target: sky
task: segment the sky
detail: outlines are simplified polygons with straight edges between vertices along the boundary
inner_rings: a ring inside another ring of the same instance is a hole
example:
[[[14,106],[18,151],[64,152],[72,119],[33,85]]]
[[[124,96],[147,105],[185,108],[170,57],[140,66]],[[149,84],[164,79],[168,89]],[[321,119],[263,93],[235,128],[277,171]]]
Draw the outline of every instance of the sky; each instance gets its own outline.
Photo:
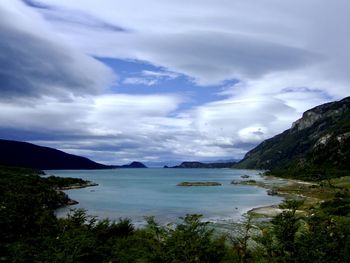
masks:
[[[187,160],[210,161],[240,159],[244,154],[262,141],[290,128],[292,122],[300,118],[305,110],[326,102],[338,100],[350,95],[350,15],[350,0],[295,0],[291,1],[269,0],[191,0],[132,0],[128,1],[110,0],[5,0],[0,2],[0,138],[25,141],[55,148],[74,154],[81,155],[105,164],[124,164],[135,160],[153,164]]]

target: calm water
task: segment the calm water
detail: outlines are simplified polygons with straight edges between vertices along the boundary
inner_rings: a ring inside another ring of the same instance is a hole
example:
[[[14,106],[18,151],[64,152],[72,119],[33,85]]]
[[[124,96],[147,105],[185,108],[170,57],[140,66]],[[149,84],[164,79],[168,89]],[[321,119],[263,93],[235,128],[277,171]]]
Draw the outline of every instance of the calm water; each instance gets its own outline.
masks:
[[[235,185],[229,184],[233,180],[242,180],[241,175],[250,175],[249,179],[262,180],[259,171],[224,169],[150,169],[126,169],[104,170],[80,170],[48,171],[46,173],[64,177],[77,177],[96,182],[100,186],[65,191],[72,199],[77,200],[80,204],[57,210],[58,216],[63,216],[72,208],[82,208],[87,209],[89,214],[104,218],[117,219],[121,217],[131,218],[135,224],[142,224],[145,216],[153,215],[161,223],[175,222],[181,216],[191,213],[202,213],[205,219],[216,222],[239,219],[243,213],[254,207],[270,205],[278,203],[282,198],[275,196],[268,196],[265,189],[253,186]],[[184,187],[175,186],[182,181],[213,181],[222,183],[222,186]]]

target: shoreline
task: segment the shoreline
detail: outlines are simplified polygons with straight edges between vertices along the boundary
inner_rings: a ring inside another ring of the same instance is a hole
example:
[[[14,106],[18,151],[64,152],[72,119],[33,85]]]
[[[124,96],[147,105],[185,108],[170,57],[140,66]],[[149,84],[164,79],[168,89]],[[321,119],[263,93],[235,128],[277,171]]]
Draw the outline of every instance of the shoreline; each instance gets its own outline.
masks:
[[[87,181],[86,183],[82,184],[71,184],[73,185],[58,188],[58,190],[64,191],[67,190],[78,189],[90,187],[96,186],[100,185],[91,181]]]
[[[310,187],[317,186],[320,184],[294,179],[282,178],[269,175],[270,176],[262,175],[263,179],[262,181],[258,181],[254,184],[249,184],[266,189],[267,193],[273,193],[270,195],[274,195],[284,198],[280,203],[266,206],[254,207],[245,213],[254,217],[259,217],[270,218],[274,217],[283,212],[288,211],[288,209],[283,209],[279,207],[284,201],[289,199],[302,198],[308,199],[312,198],[303,194],[293,192],[300,190],[305,186]],[[303,210],[297,210],[298,213],[302,213],[306,211]],[[312,204],[313,203],[317,202],[322,200],[313,200]]]
[[[273,205],[258,207],[254,208],[249,210],[247,213],[248,214],[259,216],[267,217],[267,218],[276,216],[284,211],[286,211],[286,209],[281,209],[279,208],[279,204],[275,204],[277,205]]]
[[[267,217],[271,217],[282,210],[277,207],[285,200],[285,194],[280,194],[280,193],[276,195],[284,198],[284,199],[279,201],[279,203],[270,205],[257,206],[257,207],[249,206],[243,209],[240,212],[238,217],[241,219],[245,216],[244,215],[252,213]],[[243,179],[239,184],[253,186],[263,188],[267,190],[272,189],[265,183],[272,179],[279,181],[284,181],[284,184],[288,184],[289,182],[293,180],[269,176],[265,176],[260,174],[259,176],[263,179],[262,180],[258,180],[253,184],[245,184]],[[83,184],[72,184],[72,185],[59,188],[56,190],[63,191],[86,188],[89,187],[98,186],[99,184],[92,181],[88,181]],[[193,186],[219,186],[223,185],[220,183],[212,182],[181,182],[184,183],[189,183],[189,185],[185,184],[186,185],[181,185],[181,183],[177,184],[177,186],[182,186],[188,187]],[[57,209],[60,209],[79,204],[79,202],[73,199],[70,199],[68,195],[67,195],[69,199],[67,203]],[[231,221],[232,217],[219,220],[223,222],[227,221]],[[215,220],[208,220],[212,222],[210,223],[216,224]],[[210,185],[207,185],[206,183],[210,183]],[[212,185],[212,183],[215,183],[215,185]],[[196,184],[200,183],[200,185]],[[204,185],[201,184],[204,183]]]
[[[300,195],[293,193],[292,195],[290,192],[284,191],[284,188],[288,186],[292,186],[296,188],[300,185],[308,187],[316,184],[315,183],[307,182],[293,179],[289,179],[259,174],[255,182],[247,184],[244,180],[239,181],[239,184],[253,186],[265,189],[267,191],[275,189],[271,195],[275,195],[282,198],[281,200],[277,200],[270,205],[266,205],[266,203],[261,205],[247,207],[239,212],[239,217],[242,218],[246,215],[253,214],[253,217],[260,218],[271,218],[286,210],[279,208],[279,205],[283,203],[286,199],[293,198],[300,196]],[[85,184],[75,184],[57,189],[62,191],[78,189],[96,186],[98,186],[98,184],[88,180]],[[72,199],[60,208],[68,207],[74,205],[79,204],[79,202]],[[185,186],[197,186],[197,182],[190,182],[191,185],[182,185]],[[249,181],[254,181],[252,177]],[[207,183],[214,183],[212,182],[204,182]],[[240,178],[246,178],[245,176]]]
[[[59,209],[74,205],[79,204],[79,202],[75,200],[70,198],[68,194],[64,193],[63,191],[69,190],[80,189],[89,187],[98,186],[98,184],[91,181],[86,181],[86,183],[82,184],[71,184],[73,185],[57,188],[57,191],[59,191],[65,194],[67,198],[66,203],[56,209],[56,211]]]

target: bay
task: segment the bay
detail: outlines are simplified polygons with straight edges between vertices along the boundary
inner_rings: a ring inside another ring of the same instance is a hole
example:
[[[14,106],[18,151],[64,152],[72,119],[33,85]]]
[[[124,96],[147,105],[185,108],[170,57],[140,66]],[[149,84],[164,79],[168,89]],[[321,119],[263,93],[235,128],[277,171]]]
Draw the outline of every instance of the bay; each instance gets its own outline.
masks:
[[[232,169],[172,169],[150,168],[147,169],[122,169],[100,170],[51,170],[46,173],[63,177],[74,177],[92,181],[98,183],[98,186],[65,191],[71,199],[78,201],[77,205],[62,208],[56,211],[59,217],[66,216],[72,208],[81,208],[86,209],[89,215],[116,220],[120,218],[130,218],[135,225],[142,225],[145,221],[144,216],[155,216],[156,220],[161,223],[177,222],[179,217],[194,213],[201,214],[205,220],[219,223],[239,220],[245,212],[256,207],[265,206],[279,203],[283,198],[276,196],[269,196],[263,188],[247,185],[231,184],[231,180],[247,180],[240,177],[247,174],[251,180],[262,181],[261,171]],[[182,181],[197,182],[212,181],[221,183],[221,186],[204,186],[182,187],[176,185]]]

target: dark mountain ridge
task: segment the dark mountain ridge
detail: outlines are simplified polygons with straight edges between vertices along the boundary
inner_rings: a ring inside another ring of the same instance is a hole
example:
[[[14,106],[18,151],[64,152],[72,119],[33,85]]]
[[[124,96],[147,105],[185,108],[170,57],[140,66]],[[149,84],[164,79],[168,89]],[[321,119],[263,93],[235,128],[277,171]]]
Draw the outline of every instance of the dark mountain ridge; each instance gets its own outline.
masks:
[[[350,96],[339,101],[327,103],[313,108],[307,111],[303,114],[302,118],[293,123],[291,128],[272,138],[264,141],[255,148],[248,152],[245,156],[235,167],[238,168],[261,169],[336,169],[350,171]]]
[[[0,139],[0,165],[22,167],[45,170],[56,169],[107,169],[112,167],[98,163],[97,163],[87,158],[75,155],[69,154],[59,150],[47,147],[40,146],[25,142],[6,140]]]
[[[143,163],[134,161],[129,164],[121,165],[106,165],[95,162],[87,158],[67,153],[53,148],[41,146],[25,142],[16,141],[0,139],[0,165],[17,167],[21,167],[44,170],[76,169],[103,169],[126,168],[147,168]]]

